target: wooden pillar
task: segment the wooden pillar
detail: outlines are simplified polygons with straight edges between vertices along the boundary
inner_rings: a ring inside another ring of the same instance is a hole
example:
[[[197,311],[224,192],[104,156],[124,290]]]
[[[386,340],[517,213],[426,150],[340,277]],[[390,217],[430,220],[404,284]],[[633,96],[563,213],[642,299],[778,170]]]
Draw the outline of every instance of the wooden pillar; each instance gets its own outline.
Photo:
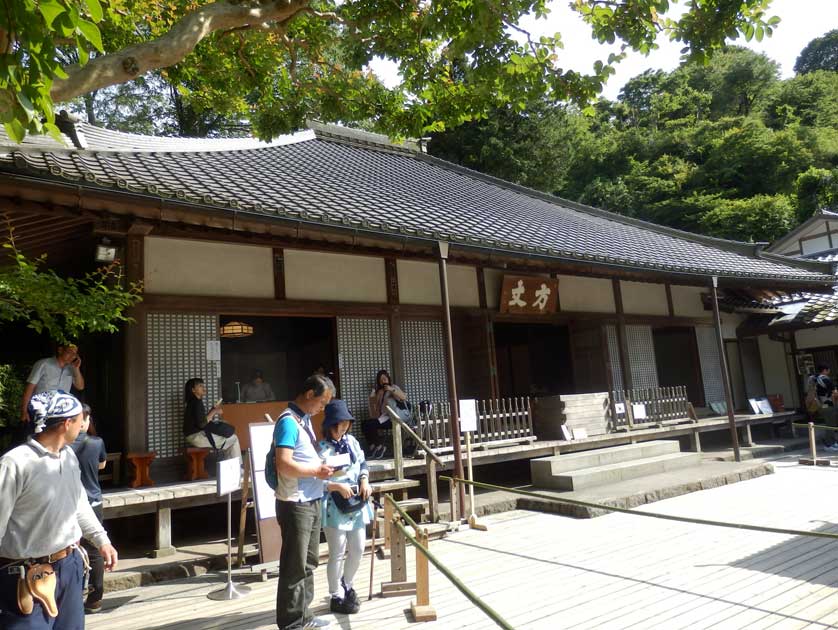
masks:
[[[622,374],[622,382],[624,391],[633,389],[633,381],[630,368],[630,362],[628,351],[626,328],[620,281],[619,279],[612,279],[612,283],[617,320],[616,327],[618,346],[619,362]]]
[[[797,358],[798,350],[795,331],[791,331],[789,334],[789,348],[794,368],[792,375],[796,384],[796,390],[798,394],[798,404],[796,408],[803,410],[805,406],[806,391],[804,385],[804,379],[797,369]]]
[[[711,283],[712,297],[714,320],[716,329],[720,363],[721,374],[725,392],[725,396],[729,426],[735,459],[735,461],[740,462],[741,458],[737,428],[736,427],[732,395],[728,370],[727,357],[725,349],[720,313],[719,309],[717,288],[718,284],[718,278],[713,275]]]
[[[172,546],[171,533],[171,508],[167,507],[159,507],[159,503],[156,515],[156,547],[152,555],[157,558],[174,555],[177,550]]]
[[[286,297],[285,272],[284,263],[284,249],[276,247],[273,250],[274,293],[274,298],[278,300],[284,300]]]
[[[670,317],[675,317],[674,305],[671,286],[668,282],[665,286],[666,297],[667,301],[668,315]]]
[[[401,329],[401,315],[399,305],[399,290],[396,258],[385,258],[385,270],[387,303],[389,307],[388,321],[390,334],[391,370],[395,382],[404,383],[404,368]]]
[[[447,263],[449,244],[443,241],[438,241],[440,288],[442,300],[444,335],[450,409],[450,418],[449,418],[454,458],[454,476],[463,479],[463,467],[458,414],[458,397],[456,383],[454,354],[448,284],[447,269]],[[457,484],[459,498],[457,514],[452,517],[459,519],[464,518],[465,492],[463,484]]]
[[[123,434],[123,447],[125,452],[146,451],[148,443],[147,436],[147,335],[146,320],[147,310],[142,303],[130,309],[128,314],[134,321],[126,325],[124,340],[124,364],[125,400]],[[127,282],[140,282],[144,281],[144,239],[153,227],[145,224],[134,224],[127,233],[125,247],[125,269]]]

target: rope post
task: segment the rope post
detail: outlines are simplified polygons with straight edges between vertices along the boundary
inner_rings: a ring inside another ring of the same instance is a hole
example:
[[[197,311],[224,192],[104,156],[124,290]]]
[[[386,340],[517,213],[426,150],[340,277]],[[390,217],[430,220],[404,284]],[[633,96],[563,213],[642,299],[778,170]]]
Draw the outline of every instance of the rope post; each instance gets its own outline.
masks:
[[[803,457],[798,460],[798,464],[810,466],[830,466],[831,464],[830,460],[826,459],[817,459],[816,442],[816,434],[815,436],[816,425],[811,420],[807,425],[808,429],[810,453],[810,457]]]
[[[415,550],[416,554],[415,566],[416,576],[416,600],[411,605],[411,611],[416,622],[436,621],[437,617],[436,611],[430,604],[429,579],[429,563],[425,554],[417,546]],[[416,534],[416,541],[427,550],[429,544],[428,529],[424,528]]]
[[[816,453],[816,444],[814,424],[813,422],[809,422],[808,425],[809,440],[811,456],[814,461],[817,458]]]
[[[391,502],[387,500],[385,494],[384,507],[384,537],[383,552],[385,555],[391,550],[391,539],[393,527],[394,509]]]
[[[449,478],[449,493],[451,505],[451,522],[456,524],[459,528],[460,520],[458,516],[459,512],[457,508],[457,489],[456,484],[453,478]]]
[[[416,594],[416,582],[407,582],[406,538],[401,528],[396,525],[401,523],[401,517],[396,514],[386,523],[391,532],[391,551],[390,556],[391,578],[390,582],[381,583],[381,597],[391,597],[411,595]]]

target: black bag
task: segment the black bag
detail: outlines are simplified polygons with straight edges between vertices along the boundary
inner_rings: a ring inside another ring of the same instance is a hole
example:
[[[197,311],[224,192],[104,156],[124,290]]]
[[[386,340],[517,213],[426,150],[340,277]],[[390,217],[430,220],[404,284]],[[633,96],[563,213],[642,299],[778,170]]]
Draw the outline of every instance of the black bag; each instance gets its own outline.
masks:
[[[357,493],[348,499],[344,498],[338,491],[332,491],[331,494],[332,499],[338,509],[345,514],[352,514],[359,511],[364,508],[367,503],[368,502],[360,497]]]
[[[235,432],[235,428],[231,425],[223,422],[208,422],[204,429],[208,433],[222,437],[229,438],[233,436]]]

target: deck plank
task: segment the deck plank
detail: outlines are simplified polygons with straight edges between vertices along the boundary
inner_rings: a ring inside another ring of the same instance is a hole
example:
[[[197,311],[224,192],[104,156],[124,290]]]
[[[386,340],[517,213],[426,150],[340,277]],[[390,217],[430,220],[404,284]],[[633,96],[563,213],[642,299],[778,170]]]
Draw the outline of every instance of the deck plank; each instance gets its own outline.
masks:
[[[536,630],[634,628],[727,628],[736,629],[793,628],[830,628],[838,624],[838,541],[726,529],[613,514],[590,520],[576,520],[552,514],[516,511],[480,519],[490,527],[486,533],[465,529],[431,544],[432,551],[469,587],[515,627]],[[87,620],[91,630],[265,630],[274,627],[276,581],[240,578],[254,589],[247,598],[232,602],[212,602],[205,595],[223,584],[223,577],[215,574],[121,592],[106,597],[106,611]],[[838,532],[838,507],[823,499],[838,492],[838,470],[797,467],[790,462],[780,462],[774,475],[678,497],[640,508],[649,511],[793,528]],[[338,618],[333,627],[356,630],[416,628],[407,612],[412,598],[366,599],[369,576],[369,556],[365,557],[354,584],[363,601],[360,614]],[[497,627],[431,566],[431,600],[439,620],[420,625],[424,629],[482,630]],[[325,565],[315,572],[315,611],[327,615]],[[375,586],[389,579],[389,562],[375,561]],[[408,551],[408,572],[413,575],[414,552]]]

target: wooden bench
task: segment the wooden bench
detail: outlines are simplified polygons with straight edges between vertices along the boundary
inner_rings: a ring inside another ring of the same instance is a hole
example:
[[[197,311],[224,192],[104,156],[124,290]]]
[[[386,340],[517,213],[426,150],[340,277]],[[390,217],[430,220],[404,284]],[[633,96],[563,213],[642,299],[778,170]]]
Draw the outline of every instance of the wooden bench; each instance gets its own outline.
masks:
[[[210,478],[205,467],[205,459],[210,453],[212,449],[200,447],[185,447],[184,452],[187,462],[187,466],[186,481],[192,481]]]
[[[132,452],[127,454],[126,458],[133,466],[133,476],[129,484],[130,488],[136,488],[146,486],[153,486],[154,483],[150,475],[150,468],[151,462],[156,458],[156,452]]]

